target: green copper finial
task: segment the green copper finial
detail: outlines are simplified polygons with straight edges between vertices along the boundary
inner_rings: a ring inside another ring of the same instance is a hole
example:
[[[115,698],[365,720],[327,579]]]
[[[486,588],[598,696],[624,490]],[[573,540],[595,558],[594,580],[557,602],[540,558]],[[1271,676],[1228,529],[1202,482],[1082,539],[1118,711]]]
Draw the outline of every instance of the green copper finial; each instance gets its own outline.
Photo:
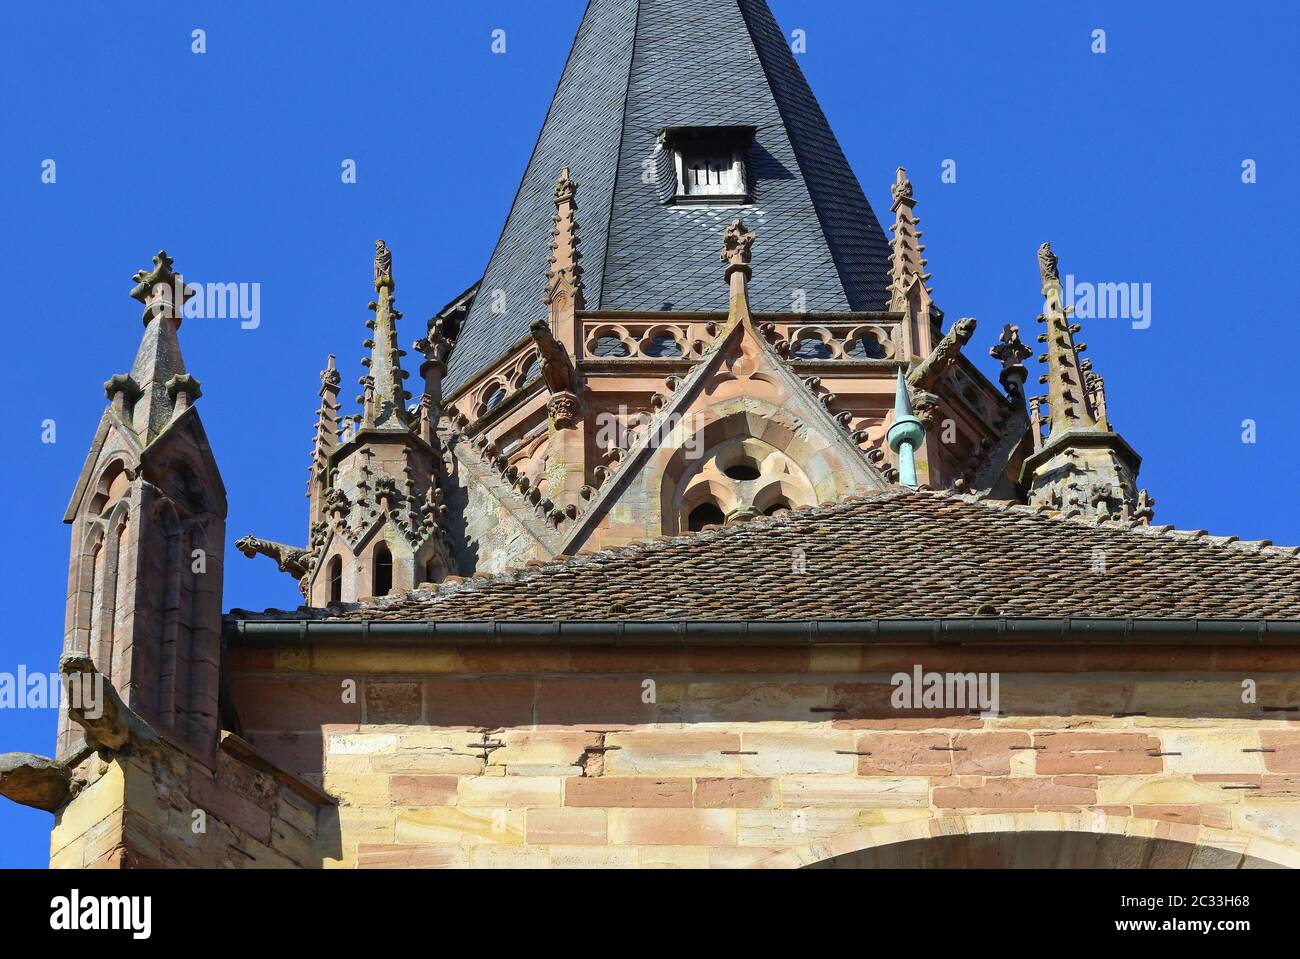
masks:
[[[915,451],[922,443],[925,435],[922,423],[913,413],[907,386],[901,366],[898,371],[894,420],[887,433],[887,443],[898,456],[899,462],[899,481],[901,485],[915,487],[917,483],[915,463]]]

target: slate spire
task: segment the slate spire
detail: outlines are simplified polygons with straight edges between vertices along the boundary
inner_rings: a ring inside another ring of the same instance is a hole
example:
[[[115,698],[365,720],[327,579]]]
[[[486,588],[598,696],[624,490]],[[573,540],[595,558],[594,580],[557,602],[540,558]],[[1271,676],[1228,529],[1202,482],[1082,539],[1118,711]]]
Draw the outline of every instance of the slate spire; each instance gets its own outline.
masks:
[[[1136,485],[1141,459],[1122,437],[1112,430],[1105,414],[1101,380],[1079,356],[1087,346],[1074,340],[1081,327],[1070,321],[1068,308],[1063,301],[1058,258],[1048,242],[1040,245],[1037,255],[1045,306],[1038,320],[1047,327],[1037,338],[1047,349],[1037,359],[1048,367],[1039,382],[1047,386],[1048,435],[1022,465],[1021,482],[1028,490],[1028,502],[1068,514],[1149,522],[1153,515],[1154,500]]]
[[[395,307],[395,284],[392,274],[392,254],[381,238],[375,242],[374,283],[379,296],[368,307],[376,316],[366,324],[373,334],[363,344],[371,352],[361,362],[368,372],[358,380],[364,392],[357,399],[363,405],[362,422],[363,428],[404,430],[408,428],[408,416],[405,405],[412,395],[404,389],[404,381],[410,374],[401,368],[400,358],[407,354],[397,346],[396,323],[403,316]]]
[[[582,188],[582,289],[588,310],[713,310],[716,305],[716,275],[709,266],[727,224],[740,215],[766,238],[748,294],[754,311],[788,312],[797,296],[809,311],[883,310],[888,300],[889,248],[885,235],[765,0],[696,0],[688,6],[677,0],[591,0],[514,202],[449,361],[445,389],[452,394],[522,338],[547,312],[541,273],[549,253],[546,231],[536,228],[555,217],[555,173],[566,166]],[[748,202],[678,203],[672,136],[683,133],[733,136],[747,175]]]
[[[159,434],[171,419],[179,404],[182,409],[200,395],[198,381],[188,375],[181,353],[178,335],[184,303],[195,293],[172,268],[174,261],[163,249],[153,257],[153,269],[139,271],[132,277],[136,284],[130,295],[144,305],[143,319],[145,330],[129,376],[115,377],[105,385],[109,400],[116,402],[117,393],[124,393],[128,402],[134,399],[131,424],[143,443],[147,444]]]
[[[1047,372],[1040,377],[1040,383],[1047,384],[1050,428],[1048,441],[1068,429],[1096,430],[1100,428],[1088,397],[1079,358],[1086,345],[1076,345],[1073,336],[1082,328],[1070,322],[1064,303],[1057,257],[1052,251],[1049,243],[1044,242],[1037,251],[1045,305],[1038,321],[1046,324],[1046,331],[1038,335],[1038,341],[1046,345],[1046,352],[1037,359],[1047,365]]]

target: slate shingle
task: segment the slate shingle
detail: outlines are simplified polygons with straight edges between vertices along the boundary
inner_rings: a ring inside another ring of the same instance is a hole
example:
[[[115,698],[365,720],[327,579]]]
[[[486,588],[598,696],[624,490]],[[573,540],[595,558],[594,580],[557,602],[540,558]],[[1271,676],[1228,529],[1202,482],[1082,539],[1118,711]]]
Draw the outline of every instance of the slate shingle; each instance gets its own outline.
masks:
[[[518,195],[450,361],[444,388],[452,392],[523,336],[532,322],[545,316],[540,290],[549,250],[553,184],[565,165],[580,184],[578,213],[588,308],[627,310],[715,310],[725,307],[726,292],[718,259],[723,229],[739,213],[759,234],[749,299],[755,311],[791,310],[797,290],[803,290],[809,311],[875,310],[885,308],[889,249],[885,236],[765,0],[591,0]],[[757,130],[750,161],[755,203],[745,207],[686,207],[663,204],[660,186],[643,182],[644,161],[654,159],[658,131],[681,126],[754,126]],[[505,291],[505,312],[492,313],[494,290]]]

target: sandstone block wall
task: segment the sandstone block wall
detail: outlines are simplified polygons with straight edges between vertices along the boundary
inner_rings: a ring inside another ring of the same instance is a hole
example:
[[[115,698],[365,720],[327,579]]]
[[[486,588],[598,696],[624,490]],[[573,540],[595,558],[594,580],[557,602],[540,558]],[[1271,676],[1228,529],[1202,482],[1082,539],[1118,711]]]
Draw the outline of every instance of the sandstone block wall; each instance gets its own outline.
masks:
[[[103,756],[93,755],[78,766],[75,774],[86,782],[78,794],[57,814],[51,838],[51,868],[242,868],[318,868],[326,854],[337,855],[337,834],[331,801],[307,784],[274,769],[236,737],[226,736],[216,755],[216,768],[212,770],[169,742]]]
[[[373,647],[234,649],[234,698],[248,737],[259,750],[338,797],[339,846],[326,866],[729,867],[802,865],[867,848],[955,833],[1088,832],[1161,842],[1138,853],[1139,865],[1300,864],[1300,677],[1282,655],[1199,648],[1183,658],[1202,671],[1166,673],[1171,651],[1043,650],[701,649],[389,650]],[[986,717],[964,710],[894,709],[889,678],[919,662],[928,669],[1001,667],[1000,714]],[[1256,683],[1257,701],[1243,702],[1243,677]]]

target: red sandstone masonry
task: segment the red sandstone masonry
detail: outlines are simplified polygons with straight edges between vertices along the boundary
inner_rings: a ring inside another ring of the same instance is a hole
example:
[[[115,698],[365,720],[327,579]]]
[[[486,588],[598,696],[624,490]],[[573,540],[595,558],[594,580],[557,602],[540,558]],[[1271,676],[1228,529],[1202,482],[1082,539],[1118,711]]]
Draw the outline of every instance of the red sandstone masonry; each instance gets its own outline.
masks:
[[[1035,734],[1034,745],[1046,747],[1036,754],[1036,770],[1041,775],[1072,773],[1095,773],[1109,775],[1154,773],[1163,769],[1162,758],[1157,755],[1161,750],[1160,740],[1156,737],[1137,733],[1108,733],[1044,732]]]
[[[604,777],[592,778],[574,777],[566,780],[564,787],[564,802],[566,806],[589,807],[690,807],[692,803],[692,780],[688,778]]]
[[[621,677],[614,679],[596,677],[592,679],[543,679],[538,682],[536,703],[538,725],[631,725],[654,722],[659,708],[656,703],[643,703],[642,680]]]
[[[261,753],[274,763],[288,771],[300,775],[319,778],[323,770],[323,734],[319,730],[308,732],[272,732],[250,731],[245,734],[248,741]]]
[[[1029,734],[1021,732],[982,733],[958,733],[953,736],[952,742],[954,747],[953,758],[954,771],[960,775],[1005,776],[1010,775],[1012,758],[1016,755],[1016,750],[1029,747],[1031,743]]]
[[[1062,785],[1040,779],[1002,779],[990,781],[983,786],[974,788],[942,787],[934,789],[932,800],[937,808],[951,808],[1030,809],[1036,806],[1069,804],[1090,805],[1096,801],[1096,790],[1076,786]]]
[[[277,675],[233,676],[231,683],[241,722],[246,728],[258,730],[317,731],[323,723],[360,723],[362,719],[361,703],[347,703],[343,701],[342,677],[311,676],[295,673]]]
[[[768,808],[777,805],[775,780],[767,778],[740,778],[712,779],[702,778],[695,781],[695,806],[702,808]]]
[[[1195,805],[1140,805],[1133,805],[1132,814],[1139,818],[1156,819],[1171,822],[1197,824],[1201,823],[1202,819],[1200,807]]]
[[[425,722],[433,726],[494,728],[531,725],[533,720],[534,684],[532,680],[494,679],[490,682],[472,679],[437,679],[424,682]]]
[[[857,773],[862,776],[885,775],[946,776],[953,772],[948,733],[868,733],[857,736],[857,752],[870,754],[858,756]]]
[[[395,775],[390,778],[390,793],[393,806],[447,806],[456,805],[459,777],[452,775]]]
[[[1260,735],[1260,743],[1262,748],[1276,750],[1263,755],[1266,770],[1271,773],[1300,773],[1300,732],[1278,731],[1262,731]]]
[[[269,844],[271,840],[271,817],[270,812],[231,790],[219,785],[196,766],[190,769],[189,796],[195,804],[233,828],[246,833],[263,843]]]
[[[367,680],[365,684],[365,704],[366,722],[370,724],[407,724],[420,722],[423,710],[423,698],[421,684],[417,682],[394,682]]]

